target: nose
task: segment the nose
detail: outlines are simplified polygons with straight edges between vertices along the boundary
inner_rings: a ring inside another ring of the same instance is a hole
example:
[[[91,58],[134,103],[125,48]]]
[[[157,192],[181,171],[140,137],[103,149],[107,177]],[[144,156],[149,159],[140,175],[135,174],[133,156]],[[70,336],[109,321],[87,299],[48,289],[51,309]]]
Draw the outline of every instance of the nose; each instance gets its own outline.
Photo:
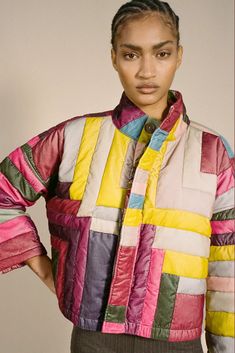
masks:
[[[152,78],[156,76],[156,62],[153,57],[149,56],[144,57],[143,55],[141,62],[140,60],[140,67],[138,73],[138,77],[144,79],[148,79]]]

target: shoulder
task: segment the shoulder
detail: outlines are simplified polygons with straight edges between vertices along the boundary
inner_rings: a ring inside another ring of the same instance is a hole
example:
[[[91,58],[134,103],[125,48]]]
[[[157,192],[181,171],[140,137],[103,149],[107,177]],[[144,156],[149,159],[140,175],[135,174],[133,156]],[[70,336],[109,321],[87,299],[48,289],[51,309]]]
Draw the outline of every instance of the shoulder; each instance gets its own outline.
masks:
[[[221,135],[218,132],[204,125],[199,123],[192,120],[190,120],[190,128],[193,129],[206,133],[208,133],[216,137],[218,137]]]
[[[95,119],[95,118],[99,119],[106,118],[111,118],[112,116],[112,110],[107,111],[94,113],[88,113],[81,115],[71,117],[55,125],[38,135],[38,136],[41,140],[50,135],[58,135],[62,136],[67,129],[70,128],[74,129],[75,127],[79,128],[79,126],[84,126],[86,120],[91,118]],[[76,133],[76,131],[73,132]]]
[[[107,111],[94,113],[89,113],[73,117],[61,123],[65,125],[65,126],[71,123],[79,121],[83,121],[90,118],[95,118],[99,119],[106,118],[111,118],[112,116],[113,110],[111,110]]]

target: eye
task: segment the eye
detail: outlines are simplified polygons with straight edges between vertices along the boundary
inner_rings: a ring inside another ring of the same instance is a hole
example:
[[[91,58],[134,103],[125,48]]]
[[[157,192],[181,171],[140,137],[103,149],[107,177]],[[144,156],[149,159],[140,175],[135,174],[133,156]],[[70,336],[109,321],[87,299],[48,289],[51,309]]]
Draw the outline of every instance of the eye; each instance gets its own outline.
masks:
[[[132,52],[128,53],[124,53],[123,55],[126,60],[132,61],[138,58],[138,55],[135,53]]]
[[[163,59],[167,58],[172,54],[170,52],[166,51],[161,51],[161,52],[157,54],[157,57],[161,59]]]

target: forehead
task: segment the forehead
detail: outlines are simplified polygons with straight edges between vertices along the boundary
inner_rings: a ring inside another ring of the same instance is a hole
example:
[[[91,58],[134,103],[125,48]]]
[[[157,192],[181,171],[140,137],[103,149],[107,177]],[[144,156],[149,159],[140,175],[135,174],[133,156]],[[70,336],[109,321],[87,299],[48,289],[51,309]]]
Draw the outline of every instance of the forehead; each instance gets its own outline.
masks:
[[[131,18],[127,21],[121,26],[118,34],[117,43],[119,46],[127,42],[142,46],[149,44],[150,45],[154,45],[158,42],[169,41],[169,40],[174,41],[175,37],[171,27],[162,17],[157,14],[153,14],[138,18]]]

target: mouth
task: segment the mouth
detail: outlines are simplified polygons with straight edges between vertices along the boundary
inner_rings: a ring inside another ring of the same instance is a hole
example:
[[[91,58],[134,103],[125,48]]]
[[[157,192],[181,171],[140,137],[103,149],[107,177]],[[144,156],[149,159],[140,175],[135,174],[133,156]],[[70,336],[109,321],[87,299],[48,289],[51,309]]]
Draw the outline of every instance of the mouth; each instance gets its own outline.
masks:
[[[149,83],[151,84],[144,84],[136,86],[136,89],[141,93],[146,94],[150,94],[154,93],[158,90],[159,86]]]

